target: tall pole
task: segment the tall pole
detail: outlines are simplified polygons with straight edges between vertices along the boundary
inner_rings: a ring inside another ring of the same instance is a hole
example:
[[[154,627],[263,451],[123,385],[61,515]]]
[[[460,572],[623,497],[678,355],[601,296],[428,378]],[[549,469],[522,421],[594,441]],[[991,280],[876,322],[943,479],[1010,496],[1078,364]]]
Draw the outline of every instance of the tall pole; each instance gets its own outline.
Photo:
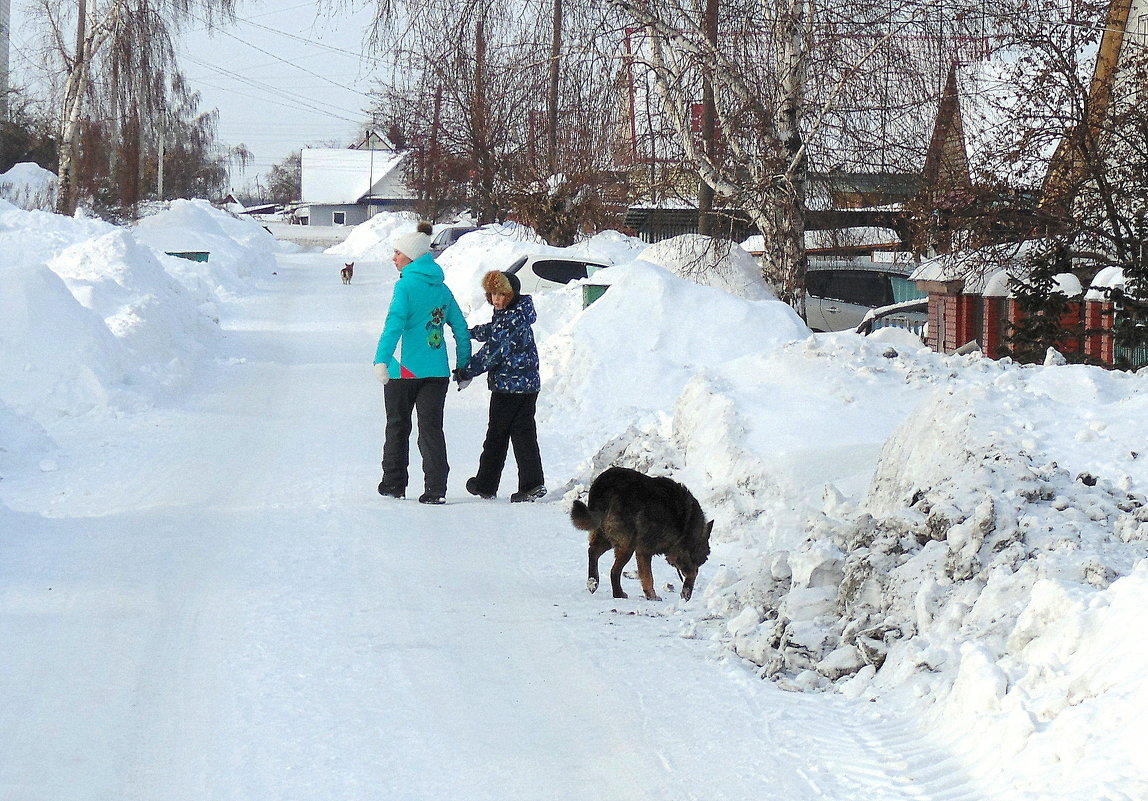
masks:
[[[7,122],[9,118],[9,100],[8,96],[10,84],[9,74],[10,64],[10,0],[0,0],[0,123]]]
[[[160,201],[164,200],[164,174],[165,154],[166,132],[165,115],[161,113],[160,117],[158,151],[157,188],[157,199]]]

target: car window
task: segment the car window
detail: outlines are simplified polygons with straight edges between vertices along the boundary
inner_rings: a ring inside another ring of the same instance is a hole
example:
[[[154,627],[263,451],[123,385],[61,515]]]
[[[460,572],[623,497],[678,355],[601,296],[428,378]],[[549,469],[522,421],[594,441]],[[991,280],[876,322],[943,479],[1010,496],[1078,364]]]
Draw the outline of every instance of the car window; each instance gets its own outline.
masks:
[[[526,263],[528,259],[527,255],[518,259],[505,269],[505,272],[510,273],[517,273]]]
[[[807,274],[807,286],[809,294],[819,297],[860,305],[874,307],[892,304],[892,292],[888,275],[879,272],[859,270],[816,270]]]
[[[533,272],[541,278],[552,282],[565,284],[575,280],[585,278],[587,274],[585,263],[557,260],[539,260],[533,266]]]
[[[912,300],[923,299],[928,297],[926,293],[920,291],[916,283],[900,276],[890,276],[893,295],[893,303],[900,303]]]

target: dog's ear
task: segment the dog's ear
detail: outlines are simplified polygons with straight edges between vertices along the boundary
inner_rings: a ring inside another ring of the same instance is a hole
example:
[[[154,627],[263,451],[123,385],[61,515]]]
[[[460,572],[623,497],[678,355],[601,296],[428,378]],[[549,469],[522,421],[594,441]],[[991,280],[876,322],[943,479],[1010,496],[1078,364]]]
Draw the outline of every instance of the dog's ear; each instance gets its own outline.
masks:
[[[705,534],[707,538],[711,535],[712,529],[714,523],[713,519],[707,522],[705,529]]]

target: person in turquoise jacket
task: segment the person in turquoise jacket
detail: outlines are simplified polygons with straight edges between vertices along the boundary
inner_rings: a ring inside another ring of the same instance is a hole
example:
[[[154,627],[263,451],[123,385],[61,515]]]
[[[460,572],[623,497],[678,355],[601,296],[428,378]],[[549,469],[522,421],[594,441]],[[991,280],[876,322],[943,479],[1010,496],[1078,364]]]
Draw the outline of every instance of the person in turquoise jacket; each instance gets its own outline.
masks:
[[[472,353],[467,322],[453,295],[444,282],[444,274],[430,252],[431,223],[420,222],[417,231],[399,236],[395,240],[393,261],[399,273],[374,359],[376,376],[384,385],[384,398],[387,421],[382,460],[382,478],[377,491],[385,497],[404,498],[408,479],[409,443],[412,430],[412,413],[417,414],[419,447],[424,475],[424,492],[418,501],[428,504],[444,504],[449,470],[443,424],[443,413],[451,373],[446,345],[445,327],[449,326],[455,342],[455,365],[466,365]]]

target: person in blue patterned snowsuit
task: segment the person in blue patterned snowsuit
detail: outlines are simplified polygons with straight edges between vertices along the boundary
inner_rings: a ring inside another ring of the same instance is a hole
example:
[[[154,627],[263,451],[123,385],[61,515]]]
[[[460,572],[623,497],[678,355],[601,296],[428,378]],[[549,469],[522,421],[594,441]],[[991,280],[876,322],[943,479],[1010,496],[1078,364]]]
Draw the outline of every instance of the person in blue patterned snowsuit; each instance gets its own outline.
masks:
[[[494,310],[491,323],[470,327],[470,337],[485,344],[454,374],[461,388],[473,378],[486,372],[491,392],[487,431],[476,475],[466,482],[467,492],[488,499],[496,496],[507,455],[508,446],[512,446],[518,470],[518,490],[509,497],[512,502],[534,501],[546,494],[535,416],[540,384],[538,351],[531,326],[537,319],[531,296],[520,294],[520,283],[516,275],[492,270],[483,277],[482,286]]]

